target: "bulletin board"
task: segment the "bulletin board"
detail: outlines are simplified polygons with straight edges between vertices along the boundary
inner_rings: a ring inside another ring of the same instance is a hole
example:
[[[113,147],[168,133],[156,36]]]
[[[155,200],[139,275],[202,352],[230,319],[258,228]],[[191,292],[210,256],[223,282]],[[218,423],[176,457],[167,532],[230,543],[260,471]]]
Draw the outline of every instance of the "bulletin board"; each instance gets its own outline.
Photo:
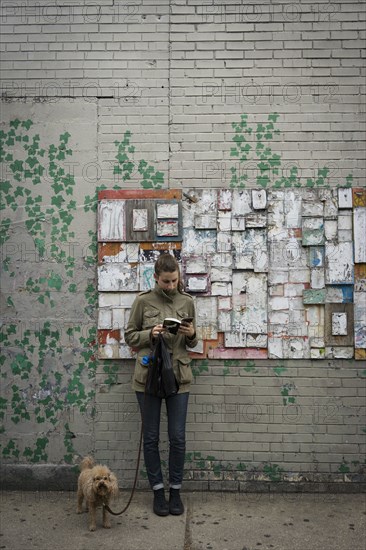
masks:
[[[192,357],[218,359],[256,359],[279,358],[287,359],[366,358],[366,190],[346,188],[334,189],[195,189],[184,191],[175,189],[157,190],[102,190],[98,197],[98,290],[99,294],[98,327],[99,357],[103,359],[133,358],[134,354],[124,341],[124,329],[127,323],[131,306],[138,293],[152,288],[155,283],[153,276],[154,264],[160,253],[171,253],[180,264],[184,289],[193,296],[196,308],[199,343],[191,352]]]

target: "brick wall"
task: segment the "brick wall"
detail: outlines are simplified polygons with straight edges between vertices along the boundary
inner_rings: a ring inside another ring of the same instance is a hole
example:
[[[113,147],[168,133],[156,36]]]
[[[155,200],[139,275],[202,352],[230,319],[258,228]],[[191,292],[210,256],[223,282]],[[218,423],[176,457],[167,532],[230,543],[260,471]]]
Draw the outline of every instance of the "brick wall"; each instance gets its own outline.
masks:
[[[139,425],[135,400],[130,390],[131,362],[103,362],[95,358],[96,295],[95,262],[96,191],[99,186],[133,188],[160,186],[183,189],[239,186],[258,187],[259,159],[255,135],[270,115],[277,113],[276,132],[268,143],[280,160],[278,174],[265,185],[291,186],[322,185],[364,187],[364,2],[275,2],[253,3],[199,0],[64,2],[42,4],[31,0],[2,2],[2,119],[6,154],[2,159],[4,187],[2,281],[4,355],[1,409],[3,414],[2,457],[5,463],[75,463],[80,455],[90,452],[116,469],[123,485],[132,483]],[[361,481],[364,474],[365,430],[364,406],[365,374],[363,362],[350,360],[321,361],[195,361],[188,425],[187,480],[197,488],[246,488],[252,480],[306,480],[310,482]],[[244,114],[252,130],[249,155],[241,158],[234,154],[236,130]],[[116,171],[120,143],[130,166]]]

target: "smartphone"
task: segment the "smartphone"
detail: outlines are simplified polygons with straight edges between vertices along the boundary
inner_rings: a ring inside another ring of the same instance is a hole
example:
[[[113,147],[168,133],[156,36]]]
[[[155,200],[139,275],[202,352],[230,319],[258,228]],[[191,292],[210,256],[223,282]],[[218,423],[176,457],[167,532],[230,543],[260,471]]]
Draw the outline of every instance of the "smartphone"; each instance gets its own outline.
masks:
[[[192,323],[193,319],[193,317],[186,317],[181,320],[181,323],[187,325],[191,323]]]

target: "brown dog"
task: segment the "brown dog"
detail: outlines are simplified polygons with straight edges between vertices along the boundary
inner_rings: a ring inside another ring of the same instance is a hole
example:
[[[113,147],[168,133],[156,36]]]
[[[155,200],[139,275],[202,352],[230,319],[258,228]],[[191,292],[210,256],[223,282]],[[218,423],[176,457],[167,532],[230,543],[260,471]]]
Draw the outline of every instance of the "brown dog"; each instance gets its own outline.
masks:
[[[116,476],[104,465],[96,464],[92,458],[88,456],[83,459],[80,466],[81,472],[78,480],[77,503],[77,512],[82,514],[82,505],[84,497],[86,501],[87,510],[89,510],[89,531],[95,531],[96,527],[96,508],[105,504],[109,505],[110,500],[118,495],[118,484]],[[111,524],[107,512],[103,505],[103,528],[110,528]]]

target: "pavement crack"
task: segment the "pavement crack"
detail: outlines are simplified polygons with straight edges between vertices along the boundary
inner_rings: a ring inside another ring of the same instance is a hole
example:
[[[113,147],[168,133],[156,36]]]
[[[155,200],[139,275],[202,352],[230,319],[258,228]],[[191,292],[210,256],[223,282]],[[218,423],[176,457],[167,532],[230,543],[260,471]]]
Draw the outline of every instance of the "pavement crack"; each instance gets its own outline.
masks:
[[[185,530],[184,543],[183,550],[193,550],[192,543],[192,536],[191,523],[193,515],[193,507],[191,499],[189,498],[187,505],[186,519]]]

